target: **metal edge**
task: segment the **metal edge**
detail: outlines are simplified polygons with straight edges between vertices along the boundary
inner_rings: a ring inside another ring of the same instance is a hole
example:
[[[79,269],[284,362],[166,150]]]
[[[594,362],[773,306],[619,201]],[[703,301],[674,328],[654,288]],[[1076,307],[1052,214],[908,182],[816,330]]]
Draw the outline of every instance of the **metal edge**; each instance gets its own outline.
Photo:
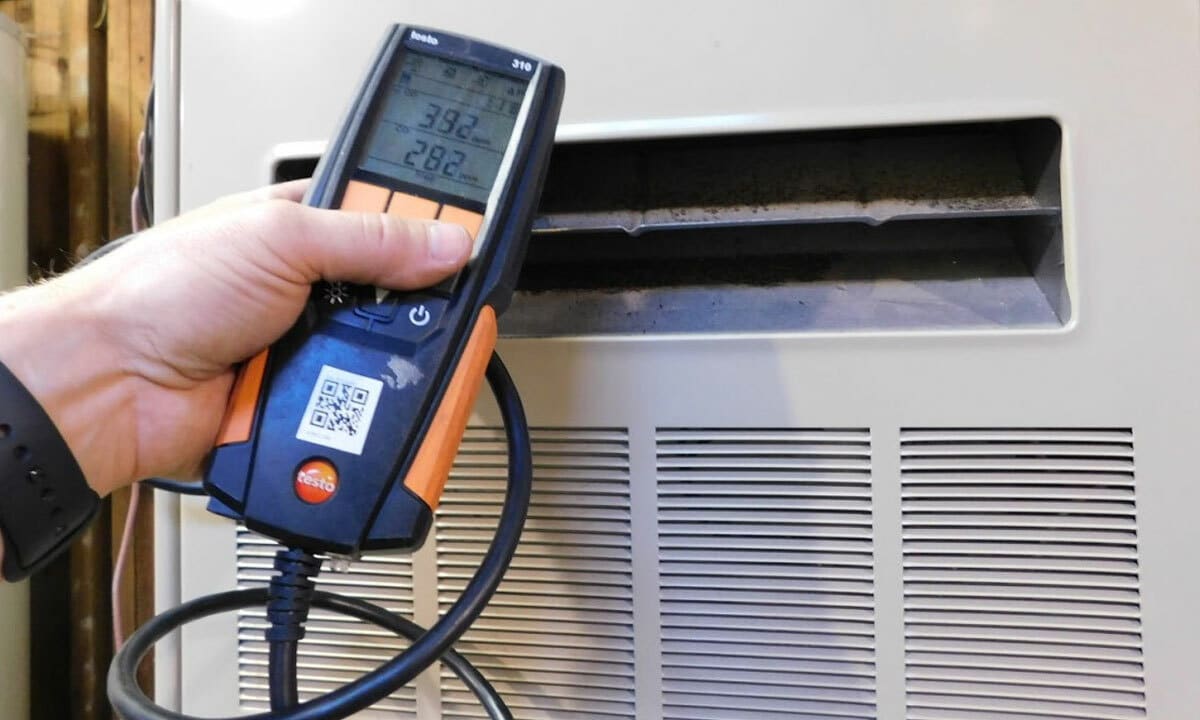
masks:
[[[153,54],[155,163],[153,170],[155,192],[154,223],[163,222],[179,213],[179,143],[180,17],[182,10],[180,0],[161,0],[155,7]],[[168,493],[154,493],[154,605],[156,613],[175,607],[181,603],[181,511],[179,497]],[[182,708],[182,649],[180,632],[176,630],[156,645],[154,664],[155,701],[165,708],[177,711]]]

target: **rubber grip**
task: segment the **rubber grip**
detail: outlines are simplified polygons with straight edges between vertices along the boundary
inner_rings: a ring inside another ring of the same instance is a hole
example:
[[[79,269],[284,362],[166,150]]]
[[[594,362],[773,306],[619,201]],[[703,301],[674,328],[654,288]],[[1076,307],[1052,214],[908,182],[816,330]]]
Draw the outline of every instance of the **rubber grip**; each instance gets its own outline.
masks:
[[[406,487],[425,501],[431,510],[437,508],[482,383],[497,340],[497,324],[495,312],[490,306],[484,306],[481,310],[440,404],[404,481]]]
[[[253,423],[263,384],[269,350],[264,350],[243,364],[238,373],[230,395],[230,400],[220,427],[216,442],[217,446],[246,442],[250,439]]]

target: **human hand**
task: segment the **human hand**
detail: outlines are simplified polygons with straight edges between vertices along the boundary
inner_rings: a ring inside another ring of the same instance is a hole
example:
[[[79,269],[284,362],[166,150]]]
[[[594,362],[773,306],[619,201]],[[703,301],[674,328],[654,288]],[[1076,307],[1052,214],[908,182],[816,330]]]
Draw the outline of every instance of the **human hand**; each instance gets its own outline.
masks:
[[[431,285],[463,266],[472,244],[465,230],[455,225],[400,220],[389,216],[314,209],[297,204],[306,184],[299,181],[230,197],[148,230],[104,257],[48,282],[0,296],[0,359],[42,404],[66,440],[92,487],[102,495],[145,476],[193,476],[214,442],[233,380],[233,366],[271,344],[296,322],[315,281],[325,278],[406,290]]]

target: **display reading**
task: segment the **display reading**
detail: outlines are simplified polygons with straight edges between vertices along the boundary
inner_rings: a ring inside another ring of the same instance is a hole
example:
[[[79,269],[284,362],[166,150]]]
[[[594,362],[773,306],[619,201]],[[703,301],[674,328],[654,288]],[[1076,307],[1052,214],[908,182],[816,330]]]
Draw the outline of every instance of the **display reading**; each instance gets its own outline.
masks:
[[[527,88],[527,82],[471,66],[408,51],[370,132],[360,167],[368,171],[486,204],[506,149]]]

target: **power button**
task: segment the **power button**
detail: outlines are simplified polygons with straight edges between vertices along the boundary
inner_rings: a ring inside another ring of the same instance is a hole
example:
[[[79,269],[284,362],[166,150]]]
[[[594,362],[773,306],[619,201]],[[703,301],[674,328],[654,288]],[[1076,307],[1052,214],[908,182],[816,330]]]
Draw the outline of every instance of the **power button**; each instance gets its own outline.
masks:
[[[408,313],[408,321],[415,327],[420,328],[429,325],[432,319],[432,314],[424,303],[411,308]]]
[[[373,324],[372,330],[410,343],[420,343],[438,331],[440,323],[448,304],[447,300],[433,296],[410,294],[403,296],[397,304],[394,317],[390,322]]]

